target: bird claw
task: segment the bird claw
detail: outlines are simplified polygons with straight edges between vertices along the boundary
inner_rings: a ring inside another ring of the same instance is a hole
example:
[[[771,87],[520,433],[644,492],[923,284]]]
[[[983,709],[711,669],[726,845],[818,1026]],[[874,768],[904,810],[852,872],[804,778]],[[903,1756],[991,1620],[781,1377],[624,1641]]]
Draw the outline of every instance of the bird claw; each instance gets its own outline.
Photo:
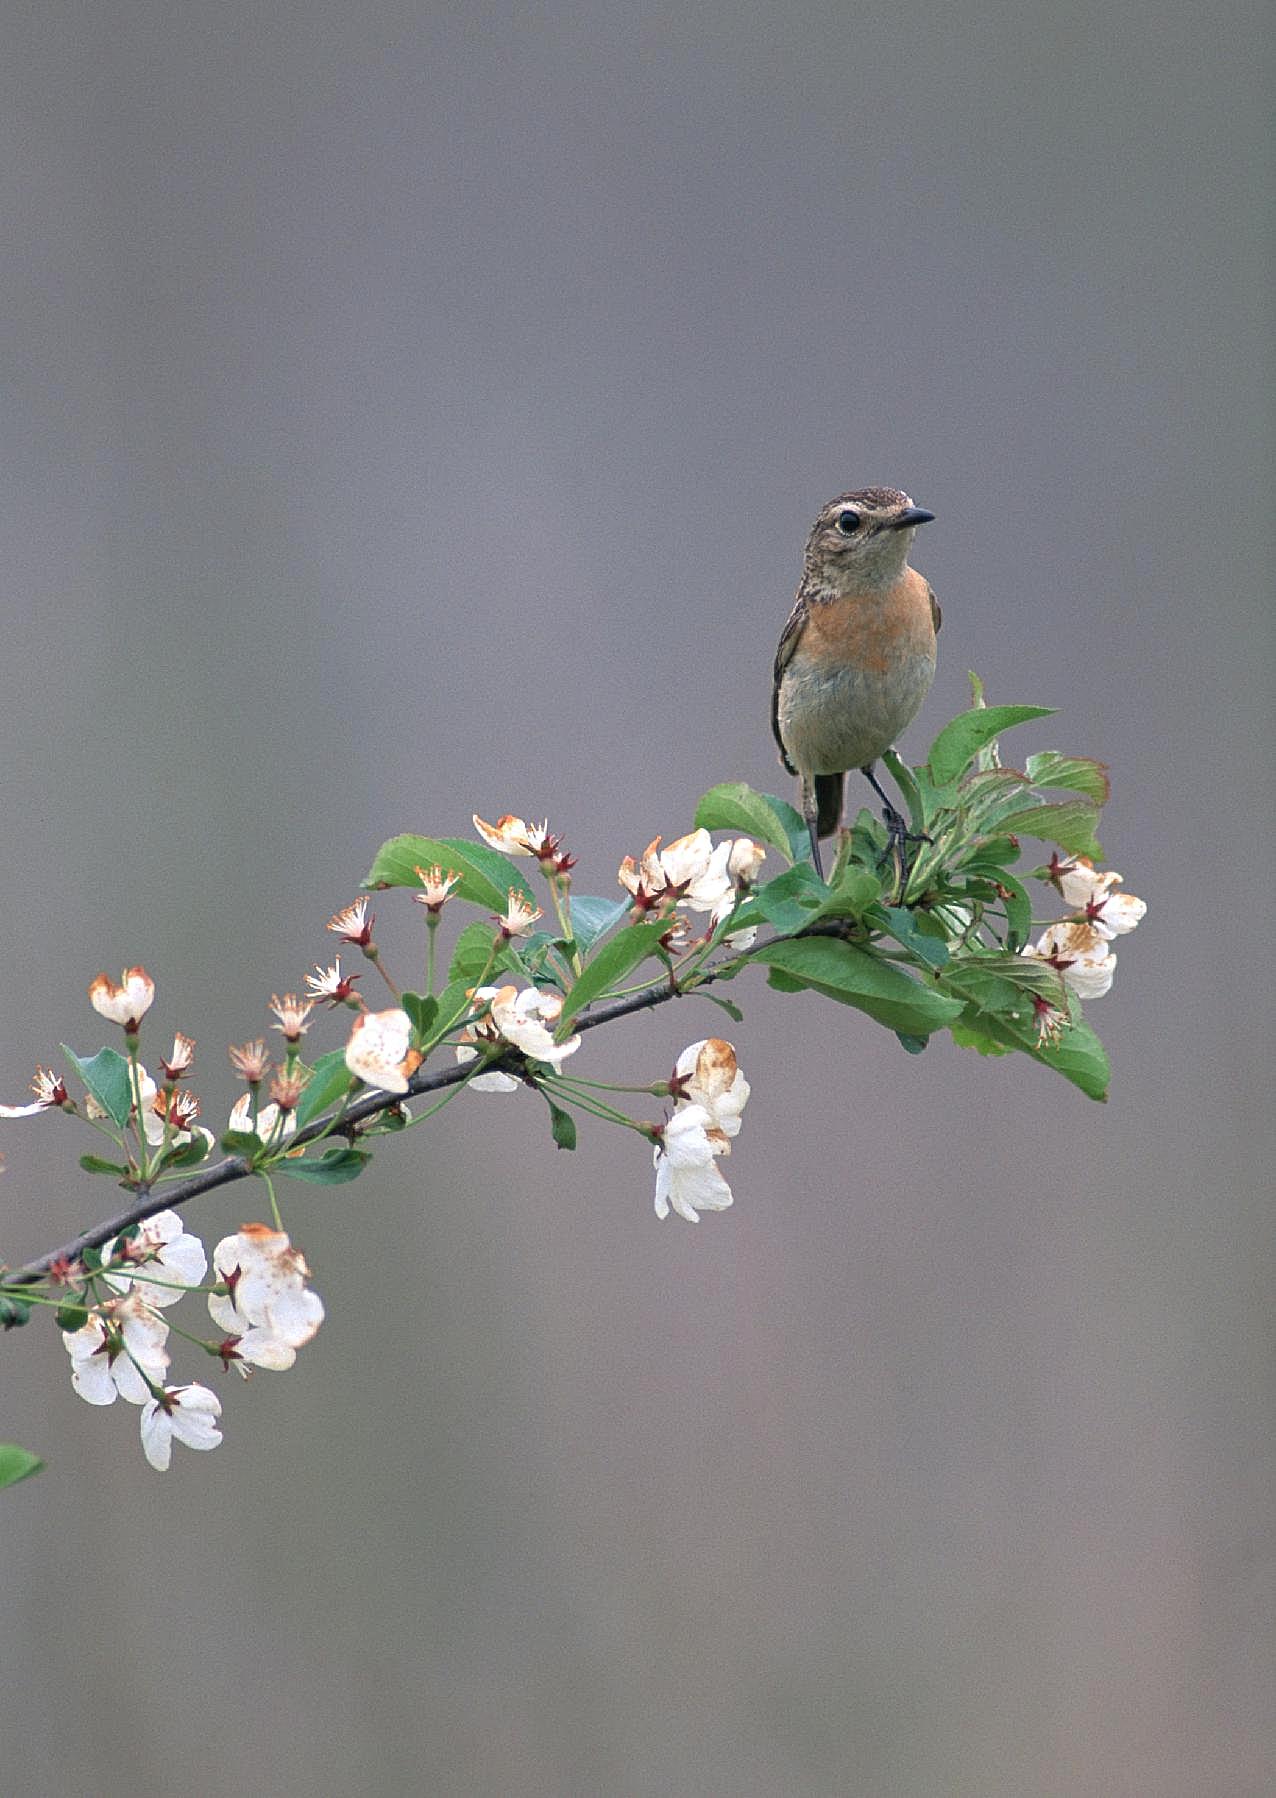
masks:
[[[883,808],[883,818],[887,833],[887,840],[878,858],[879,869],[889,860],[893,861],[896,869],[897,893],[901,901],[905,893],[912,865],[909,856],[909,845],[933,842],[933,838],[925,832],[916,832],[910,829],[906,820],[888,801]]]

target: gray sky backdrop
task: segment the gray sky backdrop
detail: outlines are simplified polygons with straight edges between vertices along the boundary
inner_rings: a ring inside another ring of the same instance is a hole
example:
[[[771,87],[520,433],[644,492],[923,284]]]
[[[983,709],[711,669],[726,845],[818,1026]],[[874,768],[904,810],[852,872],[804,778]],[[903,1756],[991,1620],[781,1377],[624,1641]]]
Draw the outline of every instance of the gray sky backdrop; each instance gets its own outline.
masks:
[[[60,1040],[99,1047],[87,980],[141,958],[160,980],[156,1028],[199,1037],[199,1090],[215,1118],[235,1095],[223,1046],[263,1029],[269,992],[298,984],[381,839],[403,828],[464,833],[471,810],[548,815],[580,856],[580,889],[611,892],[619,855],[688,828],[696,795],[721,778],[780,783],[766,720],[770,662],[814,509],[847,484],[898,482],[938,515],[917,551],[946,608],[939,680],[904,749],[918,756],[980,671],[993,698],[1062,708],[1020,744],[1098,754],[1114,768],[1107,851],[1152,909],[1093,1016],[1116,1062],[1112,1103],[1100,1109],[1032,1065],[987,1064],[942,1042],[917,1061],[855,1013],[742,984],[737,1046],[755,1093],[730,1167],[737,1207],[697,1229],[655,1223],[642,1145],[590,1127],[575,1158],[555,1154],[536,1101],[467,1096],[352,1189],[286,1196],[330,1313],[295,1372],[227,1386],[226,1444],[159,1477],[142,1463],[133,1410],[89,1411],[47,1324],[4,1342],[4,1433],[46,1452],[50,1471],[4,1498],[0,1783],[12,1792],[729,1795],[1251,1798],[1276,1790],[1270,1069],[1270,436],[1266,429],[1264,14],[1256,4],[653,4],[12,4],[1,35],[2,401],[3,1097],[14,1101]],[[75,1169],[76,1133],[51,1118],[6,1128],[2,1253],[20,1260],[104,1212],[115,1194]],[[580,1070],[651,1079],[721,1018],[705,1004],[590,1039]],[[210,1241],[262,1206],[240,1187],[191,1219]],[[386,898],[386,956],[411,966],[417,919]]]

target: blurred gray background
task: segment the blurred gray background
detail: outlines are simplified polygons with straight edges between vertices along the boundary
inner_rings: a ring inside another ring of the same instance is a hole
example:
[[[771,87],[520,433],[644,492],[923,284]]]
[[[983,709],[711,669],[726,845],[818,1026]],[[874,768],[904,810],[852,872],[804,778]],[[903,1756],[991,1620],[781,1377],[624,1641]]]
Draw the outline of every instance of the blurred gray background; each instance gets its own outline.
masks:
[[[1266,430],[1264,12],[1255,4],[747,4],[76,4],[17,1],[4,22],[0,753],[4,768],[2,1097],[20,1099],[36,1058],[106,1040],[83,995],[90,976],[141,958],[160,981],[152,1049],[177,1026],[199,1038],[198,1088],[214,1123],[236,1095],[223,1047],[265,1027],[264,1001],[330,952],[322,928],[392,832],[466,833],[470,811],[548,816],[580,858],[579,890],[612,893],[620,854],[688,829],[697,794],[722,778],[783,790],[766,723],[770,663],[815,508],[848,484],[898,482],[939,516],[917,548],[947,612],[937,688],[903,747],[917,757],[981,672],[992,698],[1062,708],[1016,743],[1101,755],[1115,772],[1104,844],[1151,912],[1092,1017],[1115,1058],[1112,1102],[1100,1108],[1028,1062],[988,1064],[941,1041],[917,1061],[859,1015],[741,981],[738,1053],[755,1092],[730,1168],[736,1209],[695,1229],[653,1219],[649,1159],[636,1140],[589,1126],[575,1157],[555,1153],[536,1100],[468,1095],[349,1189],[283,1194],[330,1314],[293,1373],[225,1383],[225,1445],[152,1473],[130,1408],[86,1408],[47,1322],[4,1341],[4,1434],[47,1454],[48,1473],[3,1497],[2,1765],[5,1792],[729,1795],[1254,1798],[1276,1791],[1270,1065],[1270,436]],[[6,1126],[2,1253],[19,1261],[105,1213],[117,1194],[77,1170],[78,1132],[48,1117]],[[648,1081],[722,1015],[700,1003],[588,1039],[578,1070]],[[387,894],[379,930],[391,968],[419,965],[419,917]],[[246,1187],[207,1200],[191,1221],[210,1241],[265,1205]]]

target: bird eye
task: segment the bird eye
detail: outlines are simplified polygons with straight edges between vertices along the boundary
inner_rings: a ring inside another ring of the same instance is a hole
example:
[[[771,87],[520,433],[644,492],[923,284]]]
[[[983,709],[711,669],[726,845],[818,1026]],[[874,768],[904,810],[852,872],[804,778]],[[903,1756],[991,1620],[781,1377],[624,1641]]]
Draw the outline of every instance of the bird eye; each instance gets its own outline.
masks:
[[[840,533],[846,536],[853,535],[861,525],[861,518],[859,513],[851,509],[844,509],[839,514],[836,521],[837,527]]]

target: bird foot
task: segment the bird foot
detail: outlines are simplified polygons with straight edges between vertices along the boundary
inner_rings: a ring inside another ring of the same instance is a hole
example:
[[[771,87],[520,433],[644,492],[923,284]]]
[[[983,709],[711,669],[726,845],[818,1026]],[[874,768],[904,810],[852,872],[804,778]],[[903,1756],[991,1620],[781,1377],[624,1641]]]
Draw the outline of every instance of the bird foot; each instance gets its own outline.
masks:
[[[912,831],[903,815],[887,801],[883,808],[883,818],[887,833],[887,841],[878,858],[879,868],[889,861],[895,864],[898,897],[902,899],[906,891],[912,864],[909,852],[910,845],[934,842],[928,833]]]

